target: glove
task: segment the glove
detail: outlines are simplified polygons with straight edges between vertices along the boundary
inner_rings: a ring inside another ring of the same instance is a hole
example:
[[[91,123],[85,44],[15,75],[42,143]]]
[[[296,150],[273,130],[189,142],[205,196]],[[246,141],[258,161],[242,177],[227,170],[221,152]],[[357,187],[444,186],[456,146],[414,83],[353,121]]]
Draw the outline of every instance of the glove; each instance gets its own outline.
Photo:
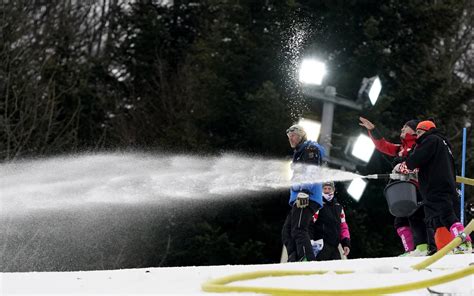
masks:
[[[418,169],[414,169],[408,176],[410,181],[411,180],[418,182]]]
[[[313,252],[315,256],[315,258],[322,249],[323,249],[324,245],[323,239],[322,239],[315,240],[310,240],[313,250]]]
[[[297,194],[296,203],[297,208],[304,208],[309,205],[309,195],[303,192],[300,192]]]
[[[413,170],[413,171],[407,168],[407,166],[405,162],[402,162],[399,167],[400,174],[401,173],[407,175],[417,173],[418,171],[418,169]]]
[[[399,173],[400,173],[400,167],[401,163],[399,163],[393,168],[392,173],[396,174]]]
[[[349,256],[348,255],[350,252],[350,248],[348,247],[343,247],[343,253],[345,256]]]
[[[399,173],[407,175],[410,174],[414,173],[416,171],[412,171],[408,169],[406,163],[404,162],[398,164],[393,168],[392,173]]]

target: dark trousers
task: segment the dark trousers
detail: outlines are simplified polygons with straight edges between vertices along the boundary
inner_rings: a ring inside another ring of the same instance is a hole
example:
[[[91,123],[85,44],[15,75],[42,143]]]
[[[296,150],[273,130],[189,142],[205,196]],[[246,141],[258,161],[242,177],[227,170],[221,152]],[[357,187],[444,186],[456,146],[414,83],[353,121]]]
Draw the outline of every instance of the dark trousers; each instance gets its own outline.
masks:
[[[459,220],[460,212],[460,203],[459,196],[457,195],[441,196],[429,196],[424,199],[424,206],[425,222],[428,230],[432,231],[433,237],[437,229],[441,227],[446,227],[449,231],[451,226],[455,223],[461,221]],[[436,246],[435,241],[433,244]]]
[[[452,196],[440,196],[430,197],[425,199],[425,222],[427,226],[433,228],[435,232],[435,230],[440,227],[445,227],[449,230],[452,225],[457,222],[460,222],[459,216],[460,212],[460,203],[459,198],[456,194]]]
[[[299,261],[305,258],[309,261],[313,261],[316,260],[313,252],[308,229],[312,221],[314,213],[319,210],[320,206],[315,202],[310,200],[309,205],[304,208],[297,208],[295,204],[292,207],[284,223],[282,231],[282,239],[283,243],[286,247],[288,255],[288,261],[291,262]]]
[[[450,213],[446,213],[443,215],[436,216],[429,218],[427,222],[432,228],[436,229],[443,226],[450,230],[450,227],[455,223],[460,221],[454,212]]]
[[[333,246],[326,244],[325,243],[323,249],[319,252],[316,258],[317,261],[336,260],[338,260],[342,259],[339,251],[338,246]]]

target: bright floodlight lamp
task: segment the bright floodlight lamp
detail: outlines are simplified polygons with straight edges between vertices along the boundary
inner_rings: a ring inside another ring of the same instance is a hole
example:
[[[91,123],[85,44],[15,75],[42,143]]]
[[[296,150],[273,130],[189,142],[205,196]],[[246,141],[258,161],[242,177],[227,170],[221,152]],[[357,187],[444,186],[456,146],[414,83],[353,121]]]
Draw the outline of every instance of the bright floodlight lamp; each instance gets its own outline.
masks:
[[[357,178],[352,180],[347,189],[347,192],[357,201],[359,201],[366,187],[367,183],[367,182],[360,178]]]
[[[300,65],[299,74],[299,81],[304,84],[321,85],[323,79],[326,74],[326,68],[325,64],[317,60],[313,59],[304,59]]]
[[[374,144],[370,138],[364,134],[360,134],[356,139],[352,147],[351,151],[351,155],[361,160],[366,163],[368,163],[375,149],[375,145]]]
[[[368,78],[364,78],[362,82],[361,88],[359,90],[358,96],[359,100],[363,100],[363,99],[366,95],[369,99],[372,105],[376,105],[375,104],[380,94],[382,87],[382,85],[379,77],[377,76],[373,76],[375,77]]]
[[[298,124],[302,126],[305,130],[307,135],[307,139],[310,140],[317,141],[319,137],[321,128],[321,123],[316,121],[311,120],[309,119],[301,118],[298,122]]]

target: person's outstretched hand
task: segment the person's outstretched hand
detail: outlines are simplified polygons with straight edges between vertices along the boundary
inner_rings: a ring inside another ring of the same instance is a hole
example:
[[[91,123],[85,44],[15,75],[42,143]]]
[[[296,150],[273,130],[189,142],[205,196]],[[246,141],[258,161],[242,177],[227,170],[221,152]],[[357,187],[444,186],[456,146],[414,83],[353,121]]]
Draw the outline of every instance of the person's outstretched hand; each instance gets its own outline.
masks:
[[[359,117],[360,123],[359,121],[359,125],[364,127],[369,130],[373,130],[375,127],[375,125],[371,122],[365,118],[361,117]]]

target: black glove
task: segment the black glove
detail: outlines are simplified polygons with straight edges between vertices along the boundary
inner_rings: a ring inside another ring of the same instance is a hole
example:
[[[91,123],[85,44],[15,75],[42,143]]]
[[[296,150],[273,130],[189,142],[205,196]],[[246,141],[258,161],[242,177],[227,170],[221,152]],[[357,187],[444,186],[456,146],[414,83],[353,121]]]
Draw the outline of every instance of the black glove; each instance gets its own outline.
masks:
[[[347,247],[351,248],[351,246],[350,239],[346,237],[342,239],[341,244],[342,247]]]

